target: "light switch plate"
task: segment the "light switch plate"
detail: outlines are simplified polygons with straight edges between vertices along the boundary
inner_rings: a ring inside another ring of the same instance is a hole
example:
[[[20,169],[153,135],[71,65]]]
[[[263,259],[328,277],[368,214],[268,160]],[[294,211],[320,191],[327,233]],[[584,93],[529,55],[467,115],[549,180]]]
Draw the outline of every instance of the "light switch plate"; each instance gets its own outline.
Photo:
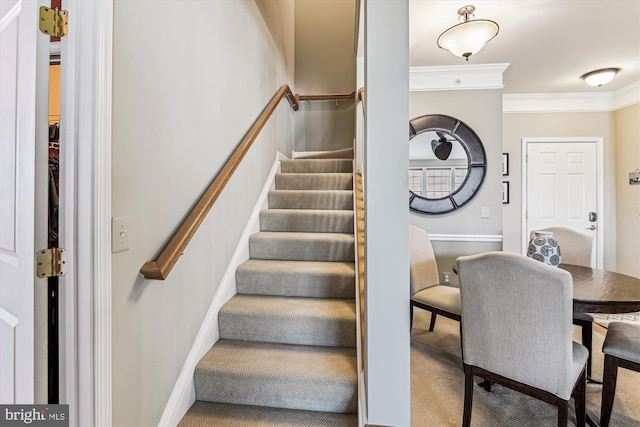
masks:
[[[481,218],[486,219],[490,218],[490,211],[489,206],[482,206],[481,209]]]
[[[112,253],[117,253],[127,251],[130,249],[129,242],[129,237],[130,231],[129,229],[130,217],[112,217]]]

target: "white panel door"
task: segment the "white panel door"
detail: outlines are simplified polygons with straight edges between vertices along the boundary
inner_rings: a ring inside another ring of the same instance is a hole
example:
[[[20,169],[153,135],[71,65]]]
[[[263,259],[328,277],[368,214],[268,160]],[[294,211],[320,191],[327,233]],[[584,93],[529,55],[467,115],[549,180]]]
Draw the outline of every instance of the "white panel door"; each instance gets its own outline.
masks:
[[[577,142],[527,143],[527,222],[526,226],[527,236],[533,230],[554,226],[565,226],[593,236],[594,242],[592,265],[595,265],[597,245],[597,222],[590,218],[590,213],[597,215],[597,148],[595,143]]]
[[[34,234],[35,160],[36,44],[38,21],[37,5],[35,1],[17,0],[1,0],[0,5],[0,339],[0,404],[33,403],[34,399]]]

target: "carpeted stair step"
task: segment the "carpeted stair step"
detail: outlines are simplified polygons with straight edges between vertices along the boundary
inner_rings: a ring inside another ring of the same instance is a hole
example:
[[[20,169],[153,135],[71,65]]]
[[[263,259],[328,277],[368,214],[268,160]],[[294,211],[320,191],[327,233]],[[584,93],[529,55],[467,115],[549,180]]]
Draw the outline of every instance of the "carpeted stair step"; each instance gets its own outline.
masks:
[[[357,385],[356,352],[355,348],[305,346],[230,340],[219,340],[198,363],[195,372],[195,381],[196,400],[225,403],[341,413],[357,413]]]
[[[353,170],[353,160],[349,159],[301,159],[297,160],[281,160],[281,173],[351,173]]]
[[[218,316],[221,339],[270,342],[274,343],[322,346],[356,347],[355,300],[339,299],[305,298],[254,295],[234,295],[221,309]]]
[[[241,405],[235,405],[200,401],[196,401],[178,425],[178,427],[207,427],[214,426],[237,427],[263,427],[267,426],[278,427],[357,427],[359,422],[356,414],[342,414],[325,412],[309,411]]]
[[[331,173],[327,174],[323,173],[277,173],[275,176],[275,189],[280,190],[353,190],[353,173]]]
[[[336,233],[307,233],[285,232],[258,232],[251,235],[249,239],[249,246],[250,258],[257,259],[313,261],[354,261],[354,234]]]
[[[239,265],[236,271],[236,285],[238,294],[267,295],[318,298],[355,298],[355,268],[352,262],[322,262],[300,261],[263,260],[251,259]]]
[[[265,209],[260,212],[260,231],[267,231],[317,232],[352,233],[354,228],[353,210],[323,210],[301,209]]]
[[[269,208],[274,209],[319,209],[342,210],[353,210],[353,190],[270,190],[268,194],[268,200]]]
[[[223,305],[218,314],[219,339],[198,363],[194,375],[196,402],[178,424],[183,427],[202,426],[242,427],[265,426],[354,427],[358,425],[357,408],[357,343],[353,193],[353,149],[315,154],[305,159],[283,160],[268,199],[268,208],[260,212],[260,231],[249,237],[249,259],[236,268],[236,294]]]
[[[322,152],[296,157],[296,159],[313,159],[328,158],[332,159],[345,158],[354,159],[354,151],[352,147],[347,149],[342,149]]]

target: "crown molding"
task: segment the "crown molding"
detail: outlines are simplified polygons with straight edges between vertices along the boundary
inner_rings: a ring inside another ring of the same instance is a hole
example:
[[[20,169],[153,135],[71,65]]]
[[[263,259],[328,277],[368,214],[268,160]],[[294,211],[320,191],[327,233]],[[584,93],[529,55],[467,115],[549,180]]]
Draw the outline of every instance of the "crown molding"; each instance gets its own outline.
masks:
[[[640,82],[636,82],[617,90],[610,92],[550,93],[528,94],[503,94],[503,113],[565,112],[606,112],[615,111],[640,102]],[[450,66],[410,67],[409,74],[409,91],[466,90],[491,89],[503,89],[503,72],[509,67],[509,63],[489,64]]]
[[[588,93],[530,94],[503,94],[503,113],[565,112],[608,112],[615,111],[640,102],[640,81],[612,92]]]
[[[565,93],[533,94],[503,94],[503,113],[509,113],[559,112],[590,112],[613,111],[613,96],[611,92],[601,93]]]
[[[504,71],[510,64],[505,63],[501,64],[488,64],[453,66],[411,67],[409,71],[409,91],[465,90],[486,89],[502,89],[504,86],[502,76]]]
[[[613,92],[614,96],[614,110],[618,110],[629,106],[635,104],[640,103],[640,81],[639,81],[619,89],[617,91]]]

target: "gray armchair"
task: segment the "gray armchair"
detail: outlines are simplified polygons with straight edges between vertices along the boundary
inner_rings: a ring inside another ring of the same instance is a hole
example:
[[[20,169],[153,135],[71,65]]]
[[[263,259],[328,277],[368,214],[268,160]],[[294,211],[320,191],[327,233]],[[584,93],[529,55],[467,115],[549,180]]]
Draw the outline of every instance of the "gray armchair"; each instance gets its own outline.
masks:
[[[465,375],[465,396],[463,426],[470,426],[473,395],[474,376],[483,377],[487,383],[495,383],[532,396],[558,407],[558,427],[567,426],[569,401],[573,395],[575,402],[577,426],[585,426],[586,417],[585,396],[587,351],[585,347],[572,341],[572,278],[568,272],[539,262],[522,255],[503,252],[490,252],[478,255],[458,257],[457,264],[461,296],[461,329],[463,364]]]
[[[556,226],[538,230],[553,232],[555,239],[560,246],[562,263],[582,266],[591,267],[593,239],[592,234],[584,234],[567,227]],[[592,370],[591,365],[593,326],[594,317],[588,313],[574,313],[573,320],[574,324],[581,327],[582,344],[586,347],[589,353],[589,357],[587,365],[587,377],[591,379]]]
[[[460,321],[460,293],[459,288],[439,284],[439,275],[431,242],[426,231],[414,226],[410,226],[410,280],[411,294],[410,303],[411,326],[412,328],[414,306],[429,311],[431,315],[429,330],[433,331],[437,314]]]

